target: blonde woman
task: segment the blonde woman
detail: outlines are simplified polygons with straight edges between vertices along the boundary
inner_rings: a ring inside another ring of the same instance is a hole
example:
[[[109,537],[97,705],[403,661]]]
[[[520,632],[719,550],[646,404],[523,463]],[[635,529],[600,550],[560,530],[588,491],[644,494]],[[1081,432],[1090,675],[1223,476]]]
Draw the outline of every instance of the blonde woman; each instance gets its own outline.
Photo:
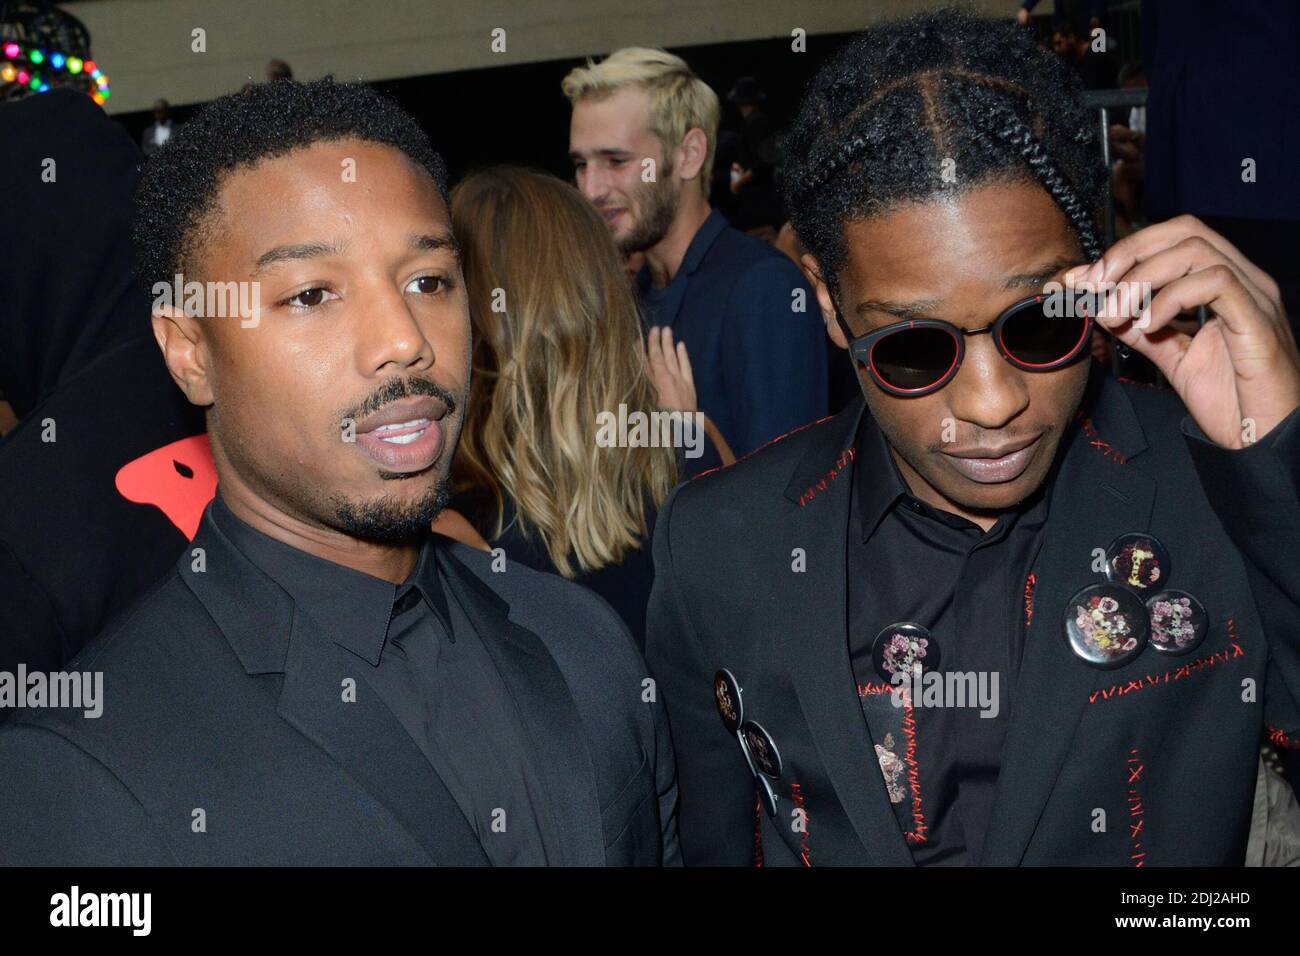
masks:
[[[651,332],[648,358],[638,308],[620,256],[601,218],[573,187],[548,174],[515,168],[494,168],[470,174],[452,193],[453,228],[460,244],[474,330],[474,349],[469,405],[453,471],[457,492],[452,507],[490,546],[503,548],[507,558],[581,582],[603,596],[622,616],[639,643],[643,642],[645,608],[654,575],[648,541],[657,509],[684,469],[724,453],[685,460],[681,448],[598,442],[598,421],[670,407],[693,413],[695,396],[688,355],[667,330]],[[467,541],[467,527],[451,514],[437,529]]]

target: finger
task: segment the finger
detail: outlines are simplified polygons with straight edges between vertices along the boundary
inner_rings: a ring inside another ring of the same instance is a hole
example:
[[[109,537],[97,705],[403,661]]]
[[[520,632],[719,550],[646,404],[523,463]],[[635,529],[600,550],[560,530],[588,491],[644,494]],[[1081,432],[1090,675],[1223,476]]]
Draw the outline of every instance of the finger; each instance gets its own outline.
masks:
[[[1151,304],[1152,292],[1183,276],[1211,267],[1220,266],[1230,269],[1246,290],[1250,291],[1248,280],[1213,246],[1201,237],[1193,236],[1165,249],[1138,263],[1103,290],[1107,293],[1098,314],[1099,321],[1108,328],[1132,318],[1138,318],[1137,328],[1143,328],[1142,319],[1138,316]],[[1256,306],[1264,320],[1268,321],[1268,303],[1262,293],[1252,293]]]
[[[1235,360],[1271,357],[1277,343],[1275,330],[1235,271],[1225,264],[1218,264],[1191,273],[1165,286],[1153,299],[1149,308],[1150,332],[1166,325],[1184,311],[1204,305],[1210,308],[1222,323],[1225,339]]]
[[[651,327],[647,337],[647,352],[651,374],[657,378],[663,373],[664,365],[659,327]]]
[[[1251,262],[1233,245],[1198,219],[1184,215],[1140,230],[1116,242],[1101,258],[1105,265],[1100,281],[1109,281],[1129,271],[1135,263],[1142,261],[1184,240],[1196,237],[1208,243],[1242,273],[1250,284],[1255,285],[1280,315],[1281,305],[1275,282],[1262,270]]]
[[[663,360],[667,370],[675,379],[680,377],[679,365],[670,327],[663,327],[661,343]]]
[[[676,348],[678,363],[682,379],[690,389],[694,394],[695,386],[693,375],[693,371],[685,343],[679,341]]]

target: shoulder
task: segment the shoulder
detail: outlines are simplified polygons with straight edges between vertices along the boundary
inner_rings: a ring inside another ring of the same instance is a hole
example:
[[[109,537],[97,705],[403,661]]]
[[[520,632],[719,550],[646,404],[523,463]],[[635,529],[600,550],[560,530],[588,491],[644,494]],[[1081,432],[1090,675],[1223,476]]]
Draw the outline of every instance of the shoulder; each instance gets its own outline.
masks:
[[[447,542],[448,553],[510,607],[509,618],[537,635],[558,658],[570,659],[570,651],[577,651],[639,669],[639,654],[622,620],[605,600],[589,589],[555,574],[536,570],[519,561],[511,559],[508,553],[488,553],[457,542]]]
[[[81,682],[84,694],[93,691],[102,711],[95,719],[86,719],[86,707],[46,707],[16,711],[3,730],[24,725],[46,729],[90,749],[88,741],[98,738],[112,740],[118,727],[146,720],[159,709],[160,698],[176,692],[178,680],[196,659],[210,656],[204,648],[209,633],[216,633],[204,609],[174,570],[120,614],[57,671],[41,675],[52,695],[58,682]],[[185,678],[191,685],[211,679],[212,673]]]
[[[808,286],[801,270],[790,258],[770,244],[750,236],[727,224],[719,234],[704,260],[706,266],[715,267],[719,277],[732,279],[734,294],[743,294],[753,291],[763,291],[769,294],[773,288],[781,288],[789,296],[789,290]]]
[[[799,427],[770,441],[731,465],[705,472],[674,489],[661,509],[657,522],[669,535],[668,526],[699,528],[703,526],[727,530],[719,525],[735,522],[741,512],[753,513],[764,502],[780,501],[796,471],[806,469],[818,474],[817,461],[825,458],[825,472],[834,467],[845,430],[859,415],[861,402],[855,399],[845,410]]]

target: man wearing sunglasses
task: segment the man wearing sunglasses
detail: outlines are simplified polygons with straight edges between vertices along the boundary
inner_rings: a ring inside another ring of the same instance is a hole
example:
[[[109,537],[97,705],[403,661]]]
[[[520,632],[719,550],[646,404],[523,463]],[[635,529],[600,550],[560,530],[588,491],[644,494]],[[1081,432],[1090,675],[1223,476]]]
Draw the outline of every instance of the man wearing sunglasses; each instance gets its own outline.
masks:
[[[787,197],[830,336],[853,360],[866,399],[727,468],[678,488],[657,521],[647,654],[664,692],[679,763],[681,845],[686,863],[794,865],[1240,865],[1245,857],[1261,737],[1295,747],[1300,726],[1300,568],[1294,543],[1300,531],[1300,362],[1272,281],[1227,242],[1190,217],[1156,225],[1102,252],[1097,233],[1106,172],[1075,79],[1010,25],[944,12],[871,28],[838,54],[813,81],[788,142]],[[1094,322],[1153,361],[1172,389],[1120,384],[1088,356]],[[1182,316],[1203,305],[1211,318],[1202,328]]]

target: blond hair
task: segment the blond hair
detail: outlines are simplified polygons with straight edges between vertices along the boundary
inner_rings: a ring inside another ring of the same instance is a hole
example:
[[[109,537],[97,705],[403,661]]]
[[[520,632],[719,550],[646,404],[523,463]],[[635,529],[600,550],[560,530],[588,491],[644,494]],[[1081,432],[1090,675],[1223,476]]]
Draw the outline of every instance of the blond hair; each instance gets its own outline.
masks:
[[[666,447],[602,448],[596,443],[597,415],[625,403],[630,411],[654,411],[657,400],[645,368],[640,313],[622,263],[603,219],[575,188],[548,174],[518,168],[498,167],[469,174],[451,193],[452,225],[461,248],[474,334],[473,362],[468,409],[455,460],[457,484],[490,491],[498,511],[493,540],[504,531],[504,493],[511,497],[522,533],[538,533],[558,571],[567,577],[616,563],[646,540],[649,508],[657,509],[677,479],[676,452]]]
[[[650,128],[662,145],[671,172],[672,155],[690,128],[700,128],[707,138],[706,155],[699,179],[703,193],[708,196],[720,116],[720,104],[717,94],[693,72],[684,60],[661,49],[630,47],[617,50],[599,64],[589,59],[585,67],[576,67],[565,76],[561,84],[562,90],[572,104],[584,99],[602,99],[624,88],[635,87],[645,90],[650,98]]]

